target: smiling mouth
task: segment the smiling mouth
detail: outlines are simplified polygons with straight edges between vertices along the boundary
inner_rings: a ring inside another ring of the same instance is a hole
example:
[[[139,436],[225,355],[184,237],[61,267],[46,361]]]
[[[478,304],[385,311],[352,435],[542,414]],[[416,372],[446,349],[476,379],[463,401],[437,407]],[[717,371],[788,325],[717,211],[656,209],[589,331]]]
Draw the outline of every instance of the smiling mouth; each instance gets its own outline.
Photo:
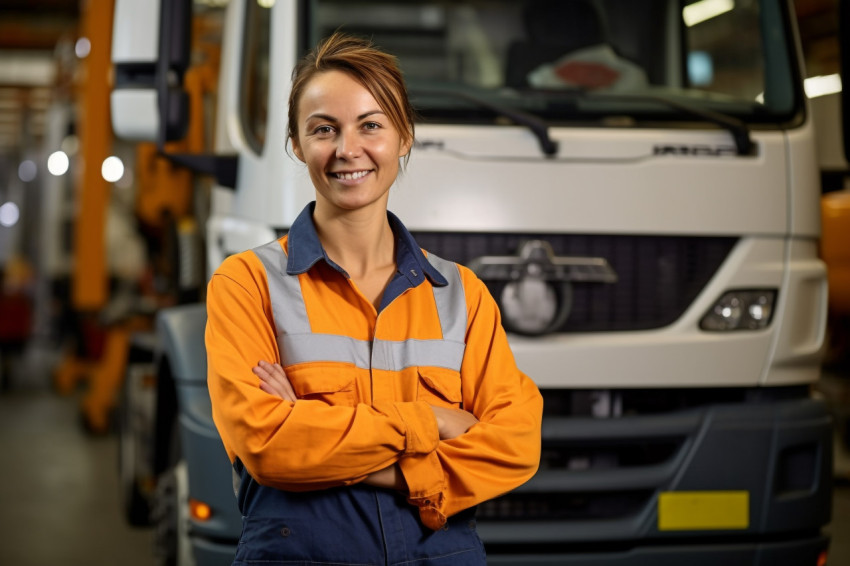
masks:
[[[371,170],[361,170],[363,171],[349,172],[329,173],[330,176],[341,180],[356,180],[361,178],[365,176],[371,172]]]

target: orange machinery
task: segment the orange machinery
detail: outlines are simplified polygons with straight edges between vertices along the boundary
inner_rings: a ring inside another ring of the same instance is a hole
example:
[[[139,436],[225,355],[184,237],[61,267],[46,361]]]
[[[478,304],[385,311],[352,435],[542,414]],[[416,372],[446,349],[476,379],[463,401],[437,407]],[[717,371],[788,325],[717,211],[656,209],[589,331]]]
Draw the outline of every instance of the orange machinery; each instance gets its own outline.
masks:
[[[821,257],[827,265],[828,273],[831,338],[833,354],[839,360],[850,361],[850,307],[850,189],[844,189],[823,194],[821,201],[822,235],[820,246]]]
[[[85,380],[88,386],[81,401],[81,411],[85,426],[93,433],[105,433],[109,428],[127,363],[132,333],[152,327],[152,312],[139,312],[107,325],[100,321],[99,315],[109,301],[109,268],[106,261],[105,240],[106,212],[111,192],[111,184],[102,178],[99,164],[111,153],[113,138],[110,122],[109,101],[111,68],[110,51],[114,0],[97,0],[83,3],[82,34],[90,40],[91,50],[83,65],[78,93],[80,157],[85,165],[77,181],[78,214],[75,222],[71,284],[71,304],[90,333],[76,338],[102,343],[78,352],[68,352],[55,369],[54,384],[57,391],[69,395]],[[178,229],[194,226],[192,213],[194,178],[188,169],[176,166],[160,155],[154,143],[139,143],[136,149],[136,216],[145,231],[160,234],[169,228],[168,221],[178,222]],[[201,63],[187,70],[183,83],[190,99],[191,115],[188,134],[184,140],[165,145],[166,151],[177,153],[201,153],[207,145],[204,115],[204,98],[216,88],[219,58],[217,45],[202,43],[199,48],[203,56]],[[176,303],[177,297],[155,293],[148,284],[146,292],[157,306]],[[149,266],[155,272],[161,265]]]

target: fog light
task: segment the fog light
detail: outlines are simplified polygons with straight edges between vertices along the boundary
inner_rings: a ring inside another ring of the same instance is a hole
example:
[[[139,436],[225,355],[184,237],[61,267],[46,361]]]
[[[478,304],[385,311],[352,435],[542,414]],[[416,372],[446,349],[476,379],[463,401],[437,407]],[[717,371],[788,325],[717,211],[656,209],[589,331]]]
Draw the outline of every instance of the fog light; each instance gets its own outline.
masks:
[[[711,331],[759,330],[767,327],[771,321],[776,295],[776,290],[739,290],[726,292],[700,321],[700,329]]]
[[[211,507],[207,504],[198,500],[189,498],[189,509],[191,518],[192,518],[200,522],[208,521],[212,515]]]

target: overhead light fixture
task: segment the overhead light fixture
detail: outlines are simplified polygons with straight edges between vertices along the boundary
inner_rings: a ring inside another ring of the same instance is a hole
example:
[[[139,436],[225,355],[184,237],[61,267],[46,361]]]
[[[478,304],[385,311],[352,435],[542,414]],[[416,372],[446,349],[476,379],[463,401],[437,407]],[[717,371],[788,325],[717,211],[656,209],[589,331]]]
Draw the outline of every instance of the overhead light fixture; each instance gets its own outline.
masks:
[[[21,181],[25,182],[29,182],[34,180],[37,174],[37,167],[35,163],[31,160],[28,159],[21,162],[18,169],[18,176]]]
[[[80,59],[84,59],[90,54],[91,48],[91,44],[90,40],[86,37],[80,37],[75,44],[75,52],[76,56]]]
[[[11,227],[18,223],[20,216],[20,211],[18,206],[14,202],[8,201],[0,206],[0,226],[7,227]]]
[[[122,178],[124,174],[124,165],[120,158],[113,156],[105,158],[101,168],[102,176],[106,181],[112,183],[116,182]]]
[[[808,98],[813,98],[838,93],[842,91],[842,84],[840,75],[838,73],[830,75],[810,77],[804,80],[804,89]]]
[[[730,11],[734,8],[734,0],[700,0],[683,8],[682,13],[685,24],[690,27]]]
[[[70,161],[67,154],[60,150],[52,153],[48,158],[47,163],[48,171],[55,176],[60,176],[65,174],[68,170],[70,165]]]

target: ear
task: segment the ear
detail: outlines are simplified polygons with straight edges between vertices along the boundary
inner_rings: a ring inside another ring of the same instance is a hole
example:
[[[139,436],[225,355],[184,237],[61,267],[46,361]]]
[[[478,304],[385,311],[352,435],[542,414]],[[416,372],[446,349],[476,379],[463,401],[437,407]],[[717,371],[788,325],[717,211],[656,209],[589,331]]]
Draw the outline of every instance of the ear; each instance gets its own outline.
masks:
[[[300,144],[297,138],[294,137],[290,138],[292,146],[293,152],[300,161],[305,162],[301,148]]]
[[[400,158],[406,156],[410,151],[413,144],[413,137],[411,136],[407,141],[403,140],[400,144],[399,153],[398,157]]]

